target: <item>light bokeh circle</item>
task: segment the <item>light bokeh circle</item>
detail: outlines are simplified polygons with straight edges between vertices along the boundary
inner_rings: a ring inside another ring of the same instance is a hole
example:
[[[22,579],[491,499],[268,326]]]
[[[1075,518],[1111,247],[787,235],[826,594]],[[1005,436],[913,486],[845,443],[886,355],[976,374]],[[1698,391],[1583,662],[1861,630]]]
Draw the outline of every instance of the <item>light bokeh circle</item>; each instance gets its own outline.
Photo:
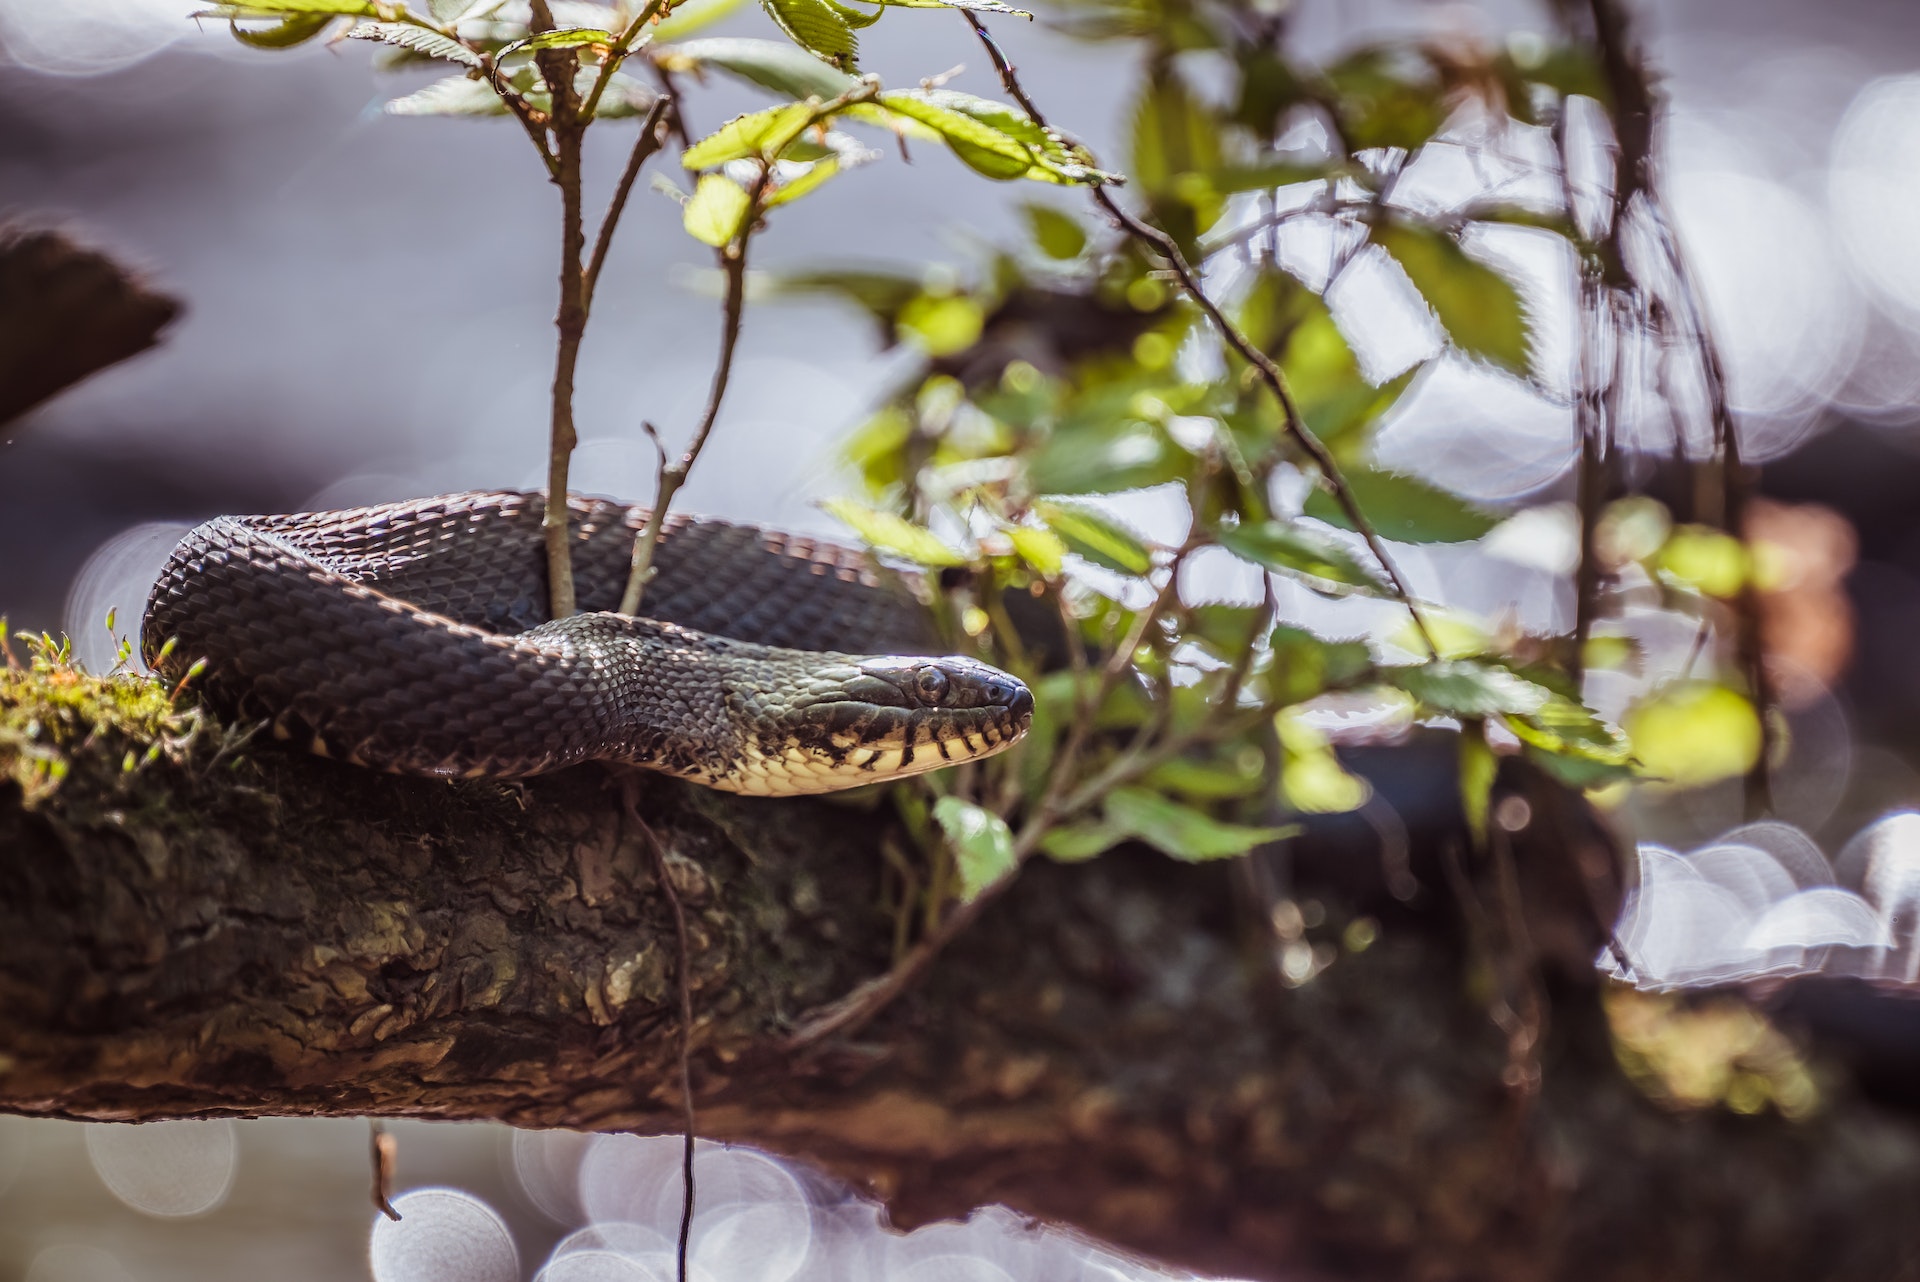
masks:
[[[166,1121],[138,1124],[102,1123],[89,1125],[84,1136],[88,1156],[98,1176],[115,1197],[133,1209],[155,1217],[174,1218],[203,1214],[219,1206],[229,1194],[237,1166],[238,1145],[234,1125],[229,1119],[202,1121]]]

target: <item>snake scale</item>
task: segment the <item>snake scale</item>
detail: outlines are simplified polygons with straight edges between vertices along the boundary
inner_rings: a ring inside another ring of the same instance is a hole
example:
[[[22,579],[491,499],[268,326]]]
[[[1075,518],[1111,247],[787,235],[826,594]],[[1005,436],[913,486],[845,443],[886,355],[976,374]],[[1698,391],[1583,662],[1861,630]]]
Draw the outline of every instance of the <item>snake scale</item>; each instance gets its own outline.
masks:
[[[147,601],[141,648],[148,665],[175,681],[205,659],[195,685],[218,711],[271,723],[274,734],[331,757],[399,773],[447,777],[522,777],[595,759],[644,766],[720,789],[759,796],[832,791],[984,757],[1016,743],[1032,720],[1032,694],[1014,677],[970,658],[943,655],[929,610],[852,549],[747,525],[676,515],[665,522],[640,618],[613,613],[646,509],[575,497],[569,501],[579,615],[548,621],[542,492],[474,492],[342,511],[214,519],[192,530],[175,549]]]

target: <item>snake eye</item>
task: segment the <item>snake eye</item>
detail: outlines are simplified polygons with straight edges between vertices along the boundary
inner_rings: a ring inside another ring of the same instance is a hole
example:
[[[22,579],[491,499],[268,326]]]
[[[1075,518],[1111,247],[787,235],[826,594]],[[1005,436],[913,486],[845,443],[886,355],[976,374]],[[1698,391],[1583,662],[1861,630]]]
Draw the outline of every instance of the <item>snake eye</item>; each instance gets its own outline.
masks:
[[[946,674],[938,668],[928,667],[921,670],[916,676],[915,685],[916,692],[924,702],[930,705],[938,705],[943,702],[949,691],[950,683]]]

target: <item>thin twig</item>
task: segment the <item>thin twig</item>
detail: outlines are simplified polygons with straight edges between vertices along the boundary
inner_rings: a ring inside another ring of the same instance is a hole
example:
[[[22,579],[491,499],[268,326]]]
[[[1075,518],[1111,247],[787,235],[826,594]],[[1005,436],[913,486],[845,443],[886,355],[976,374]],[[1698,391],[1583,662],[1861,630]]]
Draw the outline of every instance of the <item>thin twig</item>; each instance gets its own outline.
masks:
[[[764,165],[749,195],[749,204],[736,237],[717,253],[726,280],[721,344],[703,416],[685,452],[675,462],[668,463],[663,453],[656,475],[656,489],[653,506],[633,548],[629,575],[619,606],[620,614],[637,615],[645,588],[653,573],[653,558],[671,501],[686,481],[714,427],[729,384],[743,318],[747,248],[770,176],[770,168]]]
[[[1432,655],[1440,654],[1422,612],[1372,524],[1357,501],[1330,450],[1308,429],[1279,367],[1235,326],[1203,288],[1176,241],[1165,232],[1144,222],[1125,210],[1102,185],[1091,188],[1093,198],[1128,235],[1148,246],[1168,262],[1188,296],[1202,309],[1224,341],[1254,368],[1282,408],[1287,433],[1313,461],[1336,502],[1382,568],[1400,601],[1408,609],[1416,630]],[[1051,130],[1041,113],[1021,86],[1015,70],[979,18],[968,9],[960,12],[980,40],[999,74],[1003,86],[1040,129]]]
[[[663,95],[657,98],[642,123],[640,132],[601,224],[592,253],[587,263],[583,285],[583,304],[590,314],[598,279],[608,254],[614,234],[638,175],[646,161],[664,145],[661,121],[673,108],[672,98]]]
[[[647,24],[669,7],[667,0],[652,0],[627,24],[603,58],[599,72],[583,104],[582,115],[587,119],[592,119],[596,113],[603,94],[619,66],[632,51],[632,44]]]
[[[379,1119],[370,1119],[369,1145],[372,1174],[371,1199],[378,1210],[391,1221],[398,1222],[404,1217],[393,1207],[390,1199],[398,1142]]]
[[[660,888],[670,906],[675,922],[677,950],[677,979],[681,1026],[678,1059],[683,1115],[683,1156],[682,1160],[683,1208],[677,1243],[677,1282],[687,1282],[690,1233],[695,1201],[696,1120],[690,1070],[693,1015],[691,988],[691,964],[685,911],[670,873],[663,844],[639,813],[633,780],[621,780],[623,807],[647,840]]]

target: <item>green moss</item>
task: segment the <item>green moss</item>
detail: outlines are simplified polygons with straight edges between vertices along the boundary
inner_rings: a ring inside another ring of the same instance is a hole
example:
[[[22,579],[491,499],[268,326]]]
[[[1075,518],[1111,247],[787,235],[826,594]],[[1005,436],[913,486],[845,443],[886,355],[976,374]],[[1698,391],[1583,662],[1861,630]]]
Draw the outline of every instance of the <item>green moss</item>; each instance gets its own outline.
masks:
[[[0,777],[18,786],[29,805],[55,793],[80,761],[101,770],[132,774],[164,756],[176,756],[190,749],[204,724],[199,709],[177,703],[171,691],[156,678],[118,671],[102,676],[91,675],[74,664],[66,644],[45,636],[11,640],[0,620]]]

